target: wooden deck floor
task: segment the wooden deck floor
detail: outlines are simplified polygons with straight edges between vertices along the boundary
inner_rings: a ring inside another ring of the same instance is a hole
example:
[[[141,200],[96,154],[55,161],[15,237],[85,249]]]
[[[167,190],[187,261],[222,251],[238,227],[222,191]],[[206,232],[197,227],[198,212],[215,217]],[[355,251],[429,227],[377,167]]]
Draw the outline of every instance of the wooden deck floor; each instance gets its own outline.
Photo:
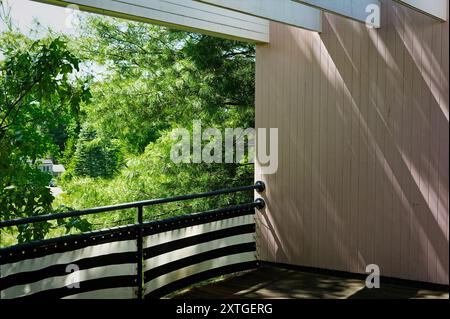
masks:
[[[381,289],[367,289],[363,280],[344,278],[272,267],[264,267],[257,270],[230,277],[217,282],[201,286],[193,287],[177,293],[171,298],[198,299],[224,299],[231,298],[235,299],[284,298],[301,298],[316,299],[321,298],[344,299],[351,298],[368,299],[398,299],[421,298],[449,298],[449,293],[444,291],[434,291],[393,284],[381,283]]]

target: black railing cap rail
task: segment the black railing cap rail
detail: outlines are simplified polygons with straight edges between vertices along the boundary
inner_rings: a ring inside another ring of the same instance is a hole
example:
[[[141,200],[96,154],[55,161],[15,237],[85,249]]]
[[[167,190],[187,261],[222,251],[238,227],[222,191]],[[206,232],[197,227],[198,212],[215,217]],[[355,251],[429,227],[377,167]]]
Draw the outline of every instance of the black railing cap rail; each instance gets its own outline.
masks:
[[[27,251],[35,247],[39,247],[52,246],[56,244],[69,242],[77,239],[81,245],[83,239],[95,238],[105,236],[110,237],[130,237],[135,238],[138,236],[137,231],[140,225],[138,224],[129,224],[100,230],[95,230],[78,234],[72,234],[48,239],[38,240],[6,247],[0,248],[0,265],[2,260],[2,256],[12,252],[23,251]],[[207,221],[211,221],[215,216],[220,217],[224,214],[236,212],[248,210],[254,208],[260,209],[264,203],[263,199],[258,199],[253,202],[219,208],[201,212],[177,216],[166,219],[145,222],[141,225],[147,230],[145,232],[147,237],[151,233],[156,233],[172,229],[171,225],[176,225],[184,227],[191,221],[196,221],[199,219]],[[192,224],[198,224],[197,221]]]
[[[121,204],[73,211],[61,213],[40,215],[31,217],[8,220],[0,221],[0,228],[22,225],[27,224],[74,217],[119,210],[142,207],[146,207],[160,204],[164,204],[173,202],[203,198],[234,193],[245,191],[254,190],[261,192],[265,190],[265,184],[261,180],[252,185],[221,189],[213,191],[172,197],[147,200]]]

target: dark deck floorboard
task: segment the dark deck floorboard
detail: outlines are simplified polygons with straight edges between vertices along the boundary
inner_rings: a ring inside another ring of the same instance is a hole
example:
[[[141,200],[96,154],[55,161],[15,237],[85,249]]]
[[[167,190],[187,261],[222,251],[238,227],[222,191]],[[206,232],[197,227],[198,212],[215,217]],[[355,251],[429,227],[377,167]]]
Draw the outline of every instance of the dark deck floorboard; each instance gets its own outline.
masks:
[[[368,298],[397,299],[422,298],[449,298],[448,291],[436,291],[393,284],[381,283],[381,289],[366,289],[364,280],[345,278],[273,267],[263,267],[263,268],[227,278],[217,282],[187,289],[177,293],[173,298],[200,299],[222,299],[231,298],[235,299],[258,298],[305,298],[309,299],[326,298],[338,299],[357,298],[364,299]]]

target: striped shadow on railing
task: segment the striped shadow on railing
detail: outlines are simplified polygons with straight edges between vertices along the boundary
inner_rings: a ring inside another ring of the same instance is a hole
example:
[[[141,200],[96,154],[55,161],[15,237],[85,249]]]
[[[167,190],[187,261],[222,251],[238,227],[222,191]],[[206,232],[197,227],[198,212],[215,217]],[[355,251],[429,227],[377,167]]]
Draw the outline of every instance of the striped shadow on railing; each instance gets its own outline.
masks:
[[[137,208],[137,224],[81,234],[27,243],[0,249],[0,299],[25,298],[41,298],[48,299],[71,298],[91,299],[112,298],[126,299],[141,298],[159,298],[191,284],[222,275],[258,267],[255,238],[255,210],[265,206],[262,198],[252,202],[154,222],[143,222],[143,207],[179,201],[253,190],[260,192],[264,191],[264,184],[259,182],[254,185],[225,189],[204,193],[187,195],[164,199],[159,199],[57,214],[36,216],[23,219],[0,221],[0,229],[19,225],[123,209]]]

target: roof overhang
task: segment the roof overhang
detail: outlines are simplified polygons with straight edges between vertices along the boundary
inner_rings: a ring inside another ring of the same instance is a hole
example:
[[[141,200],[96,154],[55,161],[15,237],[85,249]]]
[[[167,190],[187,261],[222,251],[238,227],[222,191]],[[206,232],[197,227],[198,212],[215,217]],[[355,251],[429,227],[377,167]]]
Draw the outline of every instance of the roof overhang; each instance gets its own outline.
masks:
[[[443,21],[447,21],[448,17],[448,6],[449,0],[394,0],[413,9],[437,19]]]
[[[291,0],[300,4],[311,6],[318,9],[335,14],[360,22],[365,23],[373,27],[380,28],[380,20],[379,16],[380,2],[379,0],[312,0]]]
[[[255,16],[309,30],[321,32],[322,28],[322,15],[321,11],[315,8],[294,2],[290,0],[208,0],[196,0],[196,1],[220,7],[238,12]]]
[[[269,22],[268,20],[222,8],[190,0],[66,0],[31,0],[33,1],[62,6],[76,5],[80,10],[95,13],[116,17],[160,25],[182,30],[206,34],[224,38],[256,43],[269,43]]]
[[[334,13],[366,24],[373,27],[380,27],[380,0],[32,0],[60,6],[76,5],[82,10],[132,20],[146,22],[183,30],[211,35],[219,37],[257,43],[269,43],[269,20],[275,21],[306,29],[320,32],[322,27],[322,11]],[[448,0],[394,0],[404,5],[442,21],[447,21]]]

